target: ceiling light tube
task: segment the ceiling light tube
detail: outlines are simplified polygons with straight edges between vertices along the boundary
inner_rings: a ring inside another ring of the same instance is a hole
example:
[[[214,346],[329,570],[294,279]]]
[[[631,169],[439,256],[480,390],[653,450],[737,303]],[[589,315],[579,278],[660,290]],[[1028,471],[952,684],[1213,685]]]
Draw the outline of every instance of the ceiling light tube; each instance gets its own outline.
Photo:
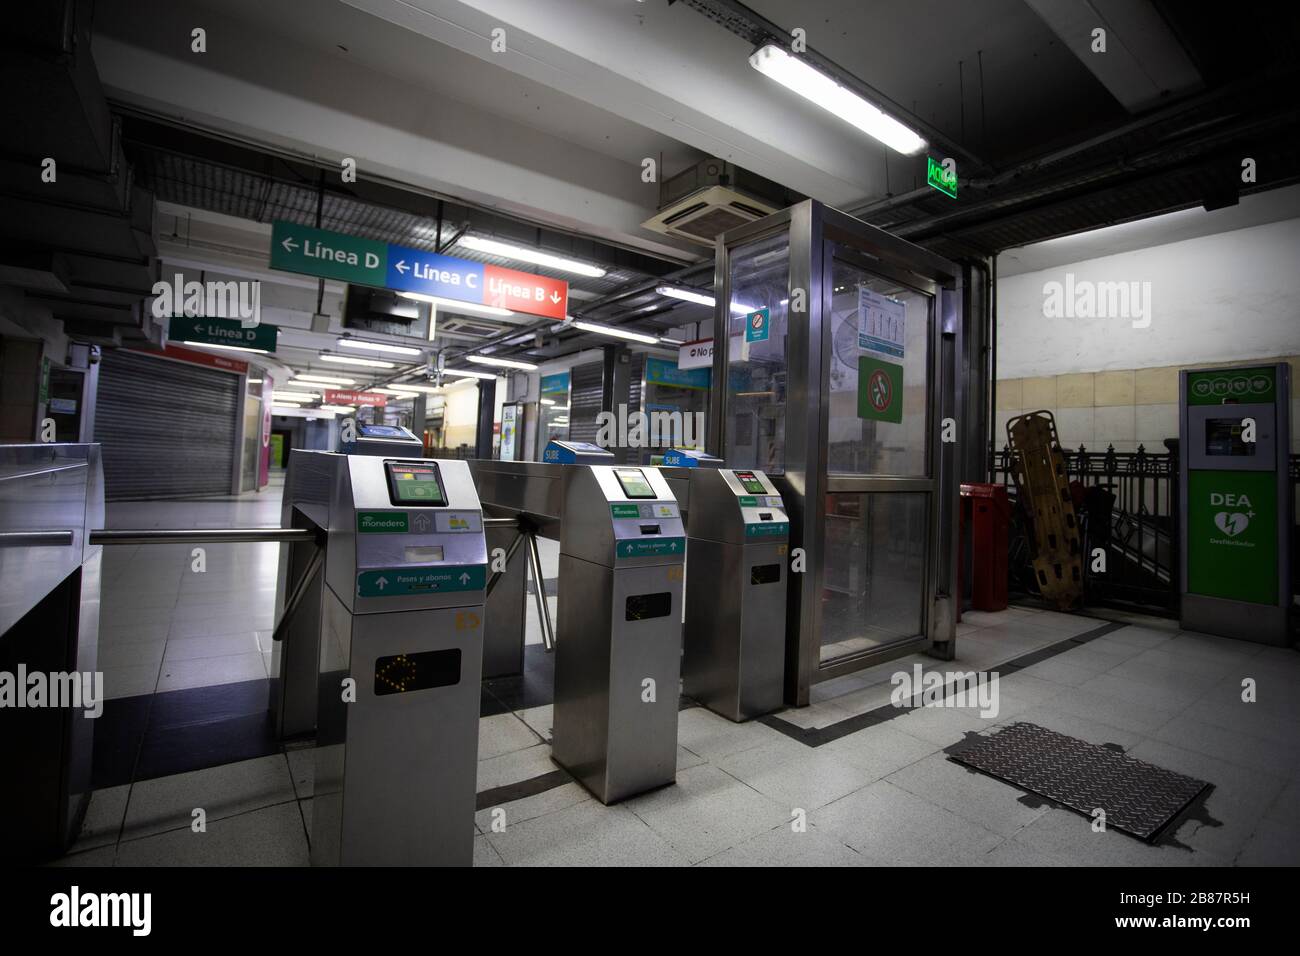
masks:
[[[920,135],[864,98],[806,62],[774,44],[767,44],[753,53],[748,60],[756,70],[902,154],[915,155],[924,149],[928,143]]]
[[[204,342],[200,342],[184,340],[180,344],[191,347],[218,349],[264,354],[268,354],[267,350],[254,348]]]
[[[369,391],[402,397],[415,397],[423,390],[412,387],[375,387],[368,390]]]
[[[339,377],[322,375],[318,375],[311,373],[295,373],[293,377],[294,381],[301,381],[310,384],[343,385],[352,385],[356,383],[356,379],[344,377]]]
[[[289,402],[273,402],[273,406],[272,410],[274,414],[275,408],[299,408],[303,407],[299,403]]]
[[[422,350],[418,348],[347,338],[338,338],[337,345],[344,348],[376,351],[395,354],[417,356],[422,354]]]
[[[445,308],[455,311],[461,311],[495,316],[508,317],[514,314],[511,310],[502,308],[459,301],[420,293],[402,292],[400,296],[409,299],[430,303],[441,308]]]
[[[470,355],[466,357],[468,361],[484,365],[530,371],[537,370],[539,366],[535,364],[526,362],[485,356]]]
[[[494,379],[499,378],[497,374],[465,369],[457,369],[443,368],[442,374],[447,375],[479,379]]]
[[[487,238],[468,235],[460,238],[457,244],[476,251],[501,257],[539,265],[562,271],[593,278],[603,277],[606,273],[605,269],[577,260],[545,252],[539,249],[516,245]]]
[[[659,340],[658,336],[639,333],[624,329],[607,326],[595,323],[575,320],[572,325],[576,328],[589,332],[649,344],[658,344]]]
[[[713,296],[697,290],[687,288],[663,285],[656,288],[657,294],[664,296],[711,307],[716,303]]]
[[[396,367],[394,363],[372,359],[337,355],[326,353],[319,353],[318,360],[325,362],[363,367],[392,369]]]
[[[307,391],[287,390],[283,391],[273,390],[272,395],[273,402],[282,399],[292,401],[310,401],[320,397],[320,393]]]

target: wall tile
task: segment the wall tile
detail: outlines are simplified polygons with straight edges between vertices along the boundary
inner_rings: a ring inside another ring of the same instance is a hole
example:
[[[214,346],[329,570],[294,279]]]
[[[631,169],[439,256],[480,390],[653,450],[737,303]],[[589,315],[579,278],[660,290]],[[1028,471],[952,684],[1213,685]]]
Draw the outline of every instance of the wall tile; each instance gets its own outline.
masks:
[[[1056,424],[1059,439],[1065,449],[1071,451],[1076,451],[1081,443],[1091,449],[1094,443],[1094,408],[1067,408],[1059,410],[1056,414]]]
[[[1060,408],[1083,407],[1092,407],[1094,403],[1094,377],[1092,373],[1080,373],[1078,374],[1066,374],[1056,376],[1057,382],[1057,404]]]
[[[1178,418],[1178,405],[1174,403],[1135,405],[1135,427],[1137,440],[1151,447],[1163,447],[1160,443],[1166,438],[1177,437],[1179,425]]]
[[[1135,400],[1135,370],[1124,370],[1122,371],[1099,372],[1094,375],[1095,406],[1104,406],[1133,405]]]
[[[1052,377],[1023,378],[1023,406],[1026,410],[1051,409],[1057,407],[1057,400],[1056,379]]]
[[[1093,439],[1097,446],[1097,450],[1104,450],[1109,443],[1130,442],[1136,440],[1135,417],[1135,408],[1131,405],[1100,407],[1095,409],[1093,428]]]
[[[1022,381],[1021,379],[1006,379],[996,381],[996,410],[1004,410],[1019,409],[1024,407]]]
[[[1135,373],[1135,402],[1138,406],[1170,403],[1177,403],[1178,397],[1179,368],[1175,366],[1159,367],[1160,368],[1137,369]]]

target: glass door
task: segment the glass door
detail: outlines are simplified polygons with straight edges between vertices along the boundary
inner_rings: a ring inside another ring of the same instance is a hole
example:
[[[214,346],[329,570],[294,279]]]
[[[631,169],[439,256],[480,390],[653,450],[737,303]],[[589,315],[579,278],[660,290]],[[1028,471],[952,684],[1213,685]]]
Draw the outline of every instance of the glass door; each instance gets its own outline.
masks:
[[[824,669],[886,648],[925,640],[932,591],[930,567],[935,501],[934,465],[930,451],[935,308],[933,291],[882,273],[888,268],[848,247],[827,240],[824,253],[822,351],[826,467],[823,577],[821,593],[819,667]]]

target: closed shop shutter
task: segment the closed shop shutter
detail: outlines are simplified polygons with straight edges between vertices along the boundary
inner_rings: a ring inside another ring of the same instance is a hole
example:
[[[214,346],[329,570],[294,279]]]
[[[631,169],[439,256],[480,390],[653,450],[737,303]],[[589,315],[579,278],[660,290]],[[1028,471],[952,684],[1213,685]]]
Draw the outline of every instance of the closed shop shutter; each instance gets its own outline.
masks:
[[[569,441],[594,443],[598,433],[597,417],[602,409],[603,387],[603,365],[600,361],[571,368],[571,379]]]
[[[240,376],[229,373],[122,349],[104,350],[99,375],[94,440],[101,443],[106,499],[111,500],[158,499],[230,494],[236,451],[236,429]]]

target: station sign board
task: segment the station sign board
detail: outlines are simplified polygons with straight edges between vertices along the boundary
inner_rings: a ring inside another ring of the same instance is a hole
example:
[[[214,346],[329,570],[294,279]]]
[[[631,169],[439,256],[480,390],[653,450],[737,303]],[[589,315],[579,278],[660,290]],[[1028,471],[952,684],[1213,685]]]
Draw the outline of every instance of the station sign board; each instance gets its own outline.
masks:
[[[328,278],[355,284],[432,296],[561,320],[568,314],[568,283],[562,280],[389,243],[380,242],[281,221],[273,223],[270,264],[273,269]]]

